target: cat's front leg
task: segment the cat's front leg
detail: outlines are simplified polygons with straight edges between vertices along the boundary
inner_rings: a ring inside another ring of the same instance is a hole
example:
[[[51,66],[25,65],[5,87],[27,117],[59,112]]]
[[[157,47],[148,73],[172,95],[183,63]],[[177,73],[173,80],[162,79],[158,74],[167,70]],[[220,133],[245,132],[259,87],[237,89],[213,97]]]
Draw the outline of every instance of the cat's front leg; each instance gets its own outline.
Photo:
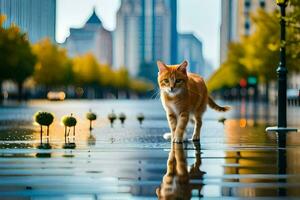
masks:
[[[170,113],[167,114],[167,117],[171,133],[171,138],[173,139],[175,132],[177,124],[177,118],[175,114],[170,112]]]
[[[174,137],[173,138],[173,142],[178,143],[182,143],[183,141],[183,135],[185,131],[186,127],[188,123],[189,117],[189,113],[187,112],[181,112],[179,115],[177,124]]]
[[[202,119],[200,114],[198,114],[194,116],[195,125],[194,127],[194,131],[192,136],[192,140],[195,141],[199,141],[200,139],[200,132],[202,124]]]

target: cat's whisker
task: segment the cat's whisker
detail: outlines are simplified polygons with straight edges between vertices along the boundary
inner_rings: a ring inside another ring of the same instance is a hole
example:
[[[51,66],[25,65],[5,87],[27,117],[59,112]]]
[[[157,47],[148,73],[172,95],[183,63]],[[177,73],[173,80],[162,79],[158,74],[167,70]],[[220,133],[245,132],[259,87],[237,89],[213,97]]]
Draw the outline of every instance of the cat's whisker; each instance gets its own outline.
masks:
[[[160,91],[159,89],[154,99],[159,99],[160,97]]]
[[[158,90],[160,89],[153,89],[155,90],[151,97],[149,98],[151,99],[156,99],[156,98],[160,91]],[[155,98],[153,98],[153,97],[154,97]]]

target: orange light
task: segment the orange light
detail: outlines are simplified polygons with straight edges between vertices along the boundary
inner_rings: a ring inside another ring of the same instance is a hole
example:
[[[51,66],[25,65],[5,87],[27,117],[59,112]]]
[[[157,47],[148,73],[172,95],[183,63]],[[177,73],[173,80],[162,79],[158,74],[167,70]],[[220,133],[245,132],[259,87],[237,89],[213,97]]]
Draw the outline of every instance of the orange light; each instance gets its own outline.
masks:
[[[66,96],[65,92],[61,91],[59,92],[48,92],[47,96],[48,100],[57,101],[63,101],[66,97]]]
[[[245,118],[241,118],[243,119],[240,119],[239,124],[240,122],[240,127],[243,128],[245,128],[247,124],[247,120]]]

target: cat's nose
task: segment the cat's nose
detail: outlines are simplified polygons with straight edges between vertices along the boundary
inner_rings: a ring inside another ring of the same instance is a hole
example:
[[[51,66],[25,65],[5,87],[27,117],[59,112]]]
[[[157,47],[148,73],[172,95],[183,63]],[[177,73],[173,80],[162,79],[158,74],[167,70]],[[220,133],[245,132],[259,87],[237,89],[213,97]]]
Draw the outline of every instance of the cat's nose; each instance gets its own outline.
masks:
[[[174,88],[175,87],[170,87],[171,92],[173,92]]]

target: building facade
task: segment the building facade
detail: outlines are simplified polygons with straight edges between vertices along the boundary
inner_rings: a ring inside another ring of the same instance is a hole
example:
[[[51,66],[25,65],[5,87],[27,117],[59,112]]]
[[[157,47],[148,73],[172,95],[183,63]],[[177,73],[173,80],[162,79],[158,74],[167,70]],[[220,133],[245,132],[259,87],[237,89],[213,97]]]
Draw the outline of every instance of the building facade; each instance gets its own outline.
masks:
[[[221,65],[226,59],[227,55],[227,50],[229,42],[238,41],[242,37],[240,36],[245,36],[250,34],[255,30],[251,23],[250,18],[250,14],[260,8],[270,12],[277,8],[276,3],[272,0],[221,0],[221,16],[220,39],[220,61]]]
[[[56,9],[56,0],[0,0],[0,13],[6,15],[6,20],[4,23],[4,27],[8,27],[12,24],[16,24],[22,31],[27,33],[30,41],[34,43],[46,37],[50,38],[55,43]]]
[[[189,62],[188,69],[189,72],[200,74],[201,76],[205,76],[205,61],[203,55],[203,50],[202,43],[194,34],[190,33],[185,33],[183,34],[178,34],[178,56],[179,62],[183,62],[181,61],[186,60]]]
[[[77,55],[81,55],[87,53],[92,53],[97,59],[99,63],[107,64],[112,65],[112,33],[104,28],[101,21],[97,15],[95,9],[94,9],[92,14],[82,28],[70,28],[70,35],[66,39],[62,46],[64,46],[68,51],[69,56],[73,57]]]
[[[177,0],[122,0],[121,5],[117,13],[117,20],[116,29],[114,35],[114,65],[116,68],[124,66],[129,70],[130,75],[137,76],[143,71],[148,69],[143,69],[147,64],[152,63],[159,59],[167,63],[176,63],[177,61],[177,15]]]

